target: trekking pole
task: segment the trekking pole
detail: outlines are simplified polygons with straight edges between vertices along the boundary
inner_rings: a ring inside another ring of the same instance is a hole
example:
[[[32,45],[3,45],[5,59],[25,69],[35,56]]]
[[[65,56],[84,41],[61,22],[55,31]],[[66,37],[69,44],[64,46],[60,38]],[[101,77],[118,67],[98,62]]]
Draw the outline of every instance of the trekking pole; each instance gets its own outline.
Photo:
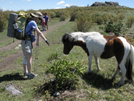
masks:
[[[35,66],[34,71],[38,70],[37,69],[38,63],[38,53],[39,49],[38,51],[39,45],[39,34],[37,34],[37,38],[35,50]]]

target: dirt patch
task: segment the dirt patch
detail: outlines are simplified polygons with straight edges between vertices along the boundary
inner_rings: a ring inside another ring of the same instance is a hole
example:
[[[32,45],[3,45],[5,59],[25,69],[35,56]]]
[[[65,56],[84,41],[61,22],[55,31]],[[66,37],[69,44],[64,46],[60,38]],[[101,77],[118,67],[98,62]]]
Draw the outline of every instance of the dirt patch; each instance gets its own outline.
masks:
[[[9,57],[6,57],[2,60],[4,61],[0,63],[0,71],[1,71],[8,68],[14,68],[10,66],[15,62],[16,59],[22,56],[23,56],[22,50],[21,52],[20,50],[17,54],[13,54]],[[2,47],[1,49],[0,47],[0,52],[2,52],[6,50],[9,50],[13,47],[17,46],[17,44],[18,44],[22,41],[19,40],[15,41],[16,42],[10,44],[10,45]],[[48,33],[46,32],[48,32],[52,31],[55,27],[57,27],[65,24],[70,21],[65,21],[65,22],[51,26],[50,25],[49,30],[45,31],[43,31],[44,35]],[[40,38],[39,42],[44,41],[42,40],[44,39]],[[34,43],[33,47],[35,48],[36,47],[36,43]]]

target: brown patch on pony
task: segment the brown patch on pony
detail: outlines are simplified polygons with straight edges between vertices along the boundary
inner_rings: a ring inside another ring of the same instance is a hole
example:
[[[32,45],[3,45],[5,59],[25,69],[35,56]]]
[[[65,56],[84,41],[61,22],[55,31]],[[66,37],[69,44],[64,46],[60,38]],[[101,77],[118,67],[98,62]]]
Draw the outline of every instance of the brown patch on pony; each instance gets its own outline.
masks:
[[[107,42],[105,46],[104,51],[101,55],[101,58],[105,59],[110,58],[113,56],[114,56],[114,47],[113,43],[114,45],[114,40],[111,40],[107,41]]]
[[[116,36],[103,36],[107,41],[112,40],[118,37]]]
[[[81,46],[83,49],[87,54],[89,57],[89,52],[86,46],[86,43],[82,41],[77,41],[73,43],[75,44],[73,45]]]
[[[117,39],[114,39],[114,45],[115,49],[114,53],[115,51],[115,56],[118,62],[118,64],[122,61],[124,54],[124,46],[122,42],[119,38],[115,38]]]
[[[110,57],[115,56],[117,60],[118,64],[122,61],[124,54],[124,46],[121,40],[116,37],[118,36],[104,36],[104,37],[107,41],[106,45],[105,46],[104,51],[101,55],[101,58],[107,59],[108,58],[112,58]]]

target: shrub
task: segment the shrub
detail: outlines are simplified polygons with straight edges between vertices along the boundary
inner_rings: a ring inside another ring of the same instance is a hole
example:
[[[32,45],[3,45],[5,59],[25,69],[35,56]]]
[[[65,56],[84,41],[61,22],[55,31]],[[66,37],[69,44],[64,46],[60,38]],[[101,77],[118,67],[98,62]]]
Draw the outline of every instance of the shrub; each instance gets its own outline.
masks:
[[[103,17],[104,24],[105,24],[109,21],[110,15],[108,13],[104,13],[106,14],[103,14],[102,18]]]
[[[77,12],[71,12],[70,17],[70,21],[75,21],[75,20],[77,16]]]
[[[56,17],[56,16],[55,12],[51,12],[49,13],[51,17],[52,18]]]
[[[5,18],[2,10],[0,10],[0,32],[2,32],[6,27],[6,22],[7,22]]]
[[[127,28],[131,28],[134,22],[134,17],[129,17],[127,20],[126,24]]]
[[[56,17],[60,17],[60,12],[58,11],[55,12],[56,16]]]
[[[125,15],[123,14],[119,14],[116,16],[119,20],[123,20],[125,17]]]
[[[116,36],[119,36],[120,35],[122,31],[123,25],[121,22],[120,20],[120,22],[114,25],[114,27],[113,31]]]
[[[113,21],[109,21],[107,25],[106,23],[105,30],[105,32],[113,32],[117,37],[122,31],[123,25],[120,20],[119,23],[115,23],[114,25]]]
[[[105,28],[105,32],[110,33],[108,32],[113,32],[114,27],[113,22],[114,21],[110,21],[106,24]]]
[[[99,25],[103,24],[104,21],[101,15],[99,14],[93,14],[92,17],[92,21],[93,23],[97,23]]]
[[[84,32],[88,31],[91,26],[92,26],[91,22],[91,18],[89,17],[87,17],[83,15],[79,16],[77,20],[75,21],[77,21],[77,25],[78,31]]]
[[[60,17],[60,21],[65,21],[66,18],[65,15],[62,14]]]
[[[55,76],[57,89],[70,88],[75,88],[77,83],[78,83],[78,75],[80,75],[84,73],[84,68],[81,67],[84,67],[80,64],[82,63],[77,62],[73,62],[68,60],[60,59],[62,60],[58,60],[53,63],[48,69],[48,72],[53,74]]]

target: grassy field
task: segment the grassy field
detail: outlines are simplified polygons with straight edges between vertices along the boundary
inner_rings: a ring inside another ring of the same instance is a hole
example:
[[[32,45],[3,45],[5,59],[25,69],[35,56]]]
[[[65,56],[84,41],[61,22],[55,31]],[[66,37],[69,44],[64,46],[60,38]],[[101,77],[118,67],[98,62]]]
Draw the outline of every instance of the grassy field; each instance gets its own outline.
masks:
[[[46,82],[50,81],[53,76],[53,74],[47,73],[46,72],[51,65],[56,61],[62,59],[76,63],[77,62],[78,62],[83,66],[80,68],[85,68],[84,72],[88,71],[88,59],[86,53],[79,47],[74,47],[68,56],[64,55],[63,52],[63,45],[61,41],[63,34],[65,34],[65,31],[72,32],[73,32],[73,28],[76,26],[76,22],[68,22],[67,24],[57,27],[56,27],[50,32],[46,34],[46,38],[50,41],[51,45],[50,47],[47,46],[45,42],[40,43],[40,45],[37,54],[36,52],[36,48],[32,50],[34,51],[33,58],[33,65],[32,70],[35,74],[39,75],[33,79],[29,80],[24,79],[23,76],[23,70],[22,63],[23,57],[18,58],[15,62],[15,63],[10,66],[14,68],[9,68],[2,71],[0,71],[0,80],[1,78],[0,87],[0,101],[40,101],[38,100],[47,101],[47,100],[54,101],[102,101],[100,100],[109,101],[133,101],[134,99],[134,85],[129,82],[129,81],[125,80],[125,84],[123,86],[119,87],[118,88],[118,83],[120,79],[121,74],[118,74],[116,79],[115,80],[111,80],[111,78],[115,71],[117,66],[117,63],[114,57],[110,59],[106,60],[104,60],[100,59],[100,63],[101,71],[98,72],[95,63],[94,59],[93,58],[92,69],[93,72],[89,75],[83,74],[84,75],[78,77],[78,85],[76,85],[76,89],[68,89],[62,92],[58,97],[54,97],[49,94],[48,89],[44,89],[44,92],[39,93],[35,92],[41,88],[39,87],[43,86]],[[18,96],[14,96],[4,88],[7,85],[12,85],[17,89],[23,92],[23,95]],[[58,23],[63,23],[58,20],[59,19],[54,19],[54,20],[50,22],[50,27],[51,26]],[[38,56],[38,61],[34,58]],[[5,54],[9,53],[9,51],[6,51]],[[8,43],[8,45],[11,41],[11,39]],[[0,54],[1,55],[5,53]]]

